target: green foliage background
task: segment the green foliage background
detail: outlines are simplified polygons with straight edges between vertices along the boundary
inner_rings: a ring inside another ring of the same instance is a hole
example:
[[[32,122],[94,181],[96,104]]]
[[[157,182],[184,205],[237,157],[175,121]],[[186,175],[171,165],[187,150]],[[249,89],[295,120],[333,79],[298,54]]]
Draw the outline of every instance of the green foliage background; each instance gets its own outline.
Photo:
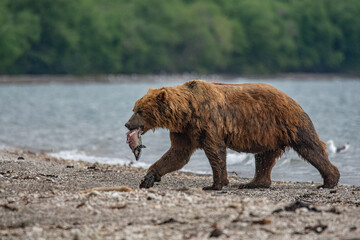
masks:
[[[164,73],[196,72],[201,73],[236,73],[313,72],[337,72],[358,73],[360,68],[360,0],[354,0],[181,0],[35,0],[0,0],[0,74],[41,74]]]

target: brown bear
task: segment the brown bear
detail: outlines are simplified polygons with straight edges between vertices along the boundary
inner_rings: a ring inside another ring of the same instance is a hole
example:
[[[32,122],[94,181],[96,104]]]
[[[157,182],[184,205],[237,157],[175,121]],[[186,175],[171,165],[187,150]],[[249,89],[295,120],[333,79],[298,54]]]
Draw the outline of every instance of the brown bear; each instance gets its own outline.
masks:
[[[253,180],[239,188],[268,188],[271,184],[271,171],[276,161],[287,149],[292,148],[304,159],[318,169],[324,181],[323,188],[331,188],[337,185],[340,175],[338,169],[329,161],[325,148],[325,143],[320,140],[309,117],[303,110],[298,103],[284,93],[269,85],[260,83],[233,84],[217,83],[212,83],[199,80],[193,80],[182,85],[157,89],[150,88],[146,95],[136,101],[133,111],[133,115],[125,125],[129,130],[140,129],[144,135],[149,129],[167,128],[170,132],[171,147],[162,157],[149,168],[146,175],[140,184],[140,188],[150,188],[166,174],[180,169],[188,162],[193,152],[197,149],[203,149],[210,163],[213,173],[213,185],[202,188],[206,190],[219,190],[228,183],[226,167],[226,149],[228,148],[236,151],[255,154],[256,168]]]

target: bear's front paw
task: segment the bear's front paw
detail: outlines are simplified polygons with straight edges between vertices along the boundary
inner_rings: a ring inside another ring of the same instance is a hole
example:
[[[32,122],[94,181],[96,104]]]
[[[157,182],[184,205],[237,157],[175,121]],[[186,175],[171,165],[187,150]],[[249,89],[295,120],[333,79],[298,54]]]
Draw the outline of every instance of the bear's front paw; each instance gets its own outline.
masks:
[[[155,178],[153,175],[146,175],[142,181],[141,182],[139,186],[141,188],[149,188],[154,186]]]
[[[159,182],[161,181],[161,177],[157,174],[153,172],[150,172],[146,174],[144,178],[141,182],[139,186],[141,188],[149,188],[154,186],[154,182]]]

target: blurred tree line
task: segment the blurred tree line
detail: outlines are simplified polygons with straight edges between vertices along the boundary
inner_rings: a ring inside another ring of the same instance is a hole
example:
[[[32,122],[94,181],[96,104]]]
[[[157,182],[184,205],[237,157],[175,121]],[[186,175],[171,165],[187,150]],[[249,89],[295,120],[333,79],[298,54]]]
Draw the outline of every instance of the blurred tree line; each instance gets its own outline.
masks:
[[[170,73],[187,72],[210,73],[237,73],[310,72],[359,72],[360,66],[360,0],[274,0],[270,1],[258,0],[136,0],[129,1],[125,0],[0,0],[0,74],[65,74],[134,73]]]

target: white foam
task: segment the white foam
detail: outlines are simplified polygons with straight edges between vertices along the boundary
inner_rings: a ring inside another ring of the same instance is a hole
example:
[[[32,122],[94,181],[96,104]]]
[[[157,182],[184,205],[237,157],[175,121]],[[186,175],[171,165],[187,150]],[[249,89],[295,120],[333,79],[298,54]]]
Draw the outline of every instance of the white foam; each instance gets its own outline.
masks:
[[[212,174],[212,173],[211,169],[210,171],[194,170],[191,170],[185,167],[179,171],[184,172],[192,173],[201,174]]]
[[[49,157],[50,156],[67,160],[82,161],[94,163],[98,163],[116,165],[114,164],[125,165],[131,165],[135,167],[137,167],[146,168],[150,166],[149,164],[142,162],[135,162],[127,159],[117,158],[106,157],[92,156],[87,155],[86,153],[81,151],[75,150],[69,150],[67,151],[62,151],[54,153],[49,153]]]
[[[254,159],[253,155],[244,153],[228,153],[227,156],[227,165],[243,164],[248,165],[254,165]]]
[[[1,143],[0,144],[0,149],[5,150],[12,150],[16,148],[11,147],[8,145]]]
[[[280,167],[283,167],[292,166],[292,165],[304,162],[302,159],[294,157],[288,156],[284,157],[283,157],[277,161],[277,165]]]

